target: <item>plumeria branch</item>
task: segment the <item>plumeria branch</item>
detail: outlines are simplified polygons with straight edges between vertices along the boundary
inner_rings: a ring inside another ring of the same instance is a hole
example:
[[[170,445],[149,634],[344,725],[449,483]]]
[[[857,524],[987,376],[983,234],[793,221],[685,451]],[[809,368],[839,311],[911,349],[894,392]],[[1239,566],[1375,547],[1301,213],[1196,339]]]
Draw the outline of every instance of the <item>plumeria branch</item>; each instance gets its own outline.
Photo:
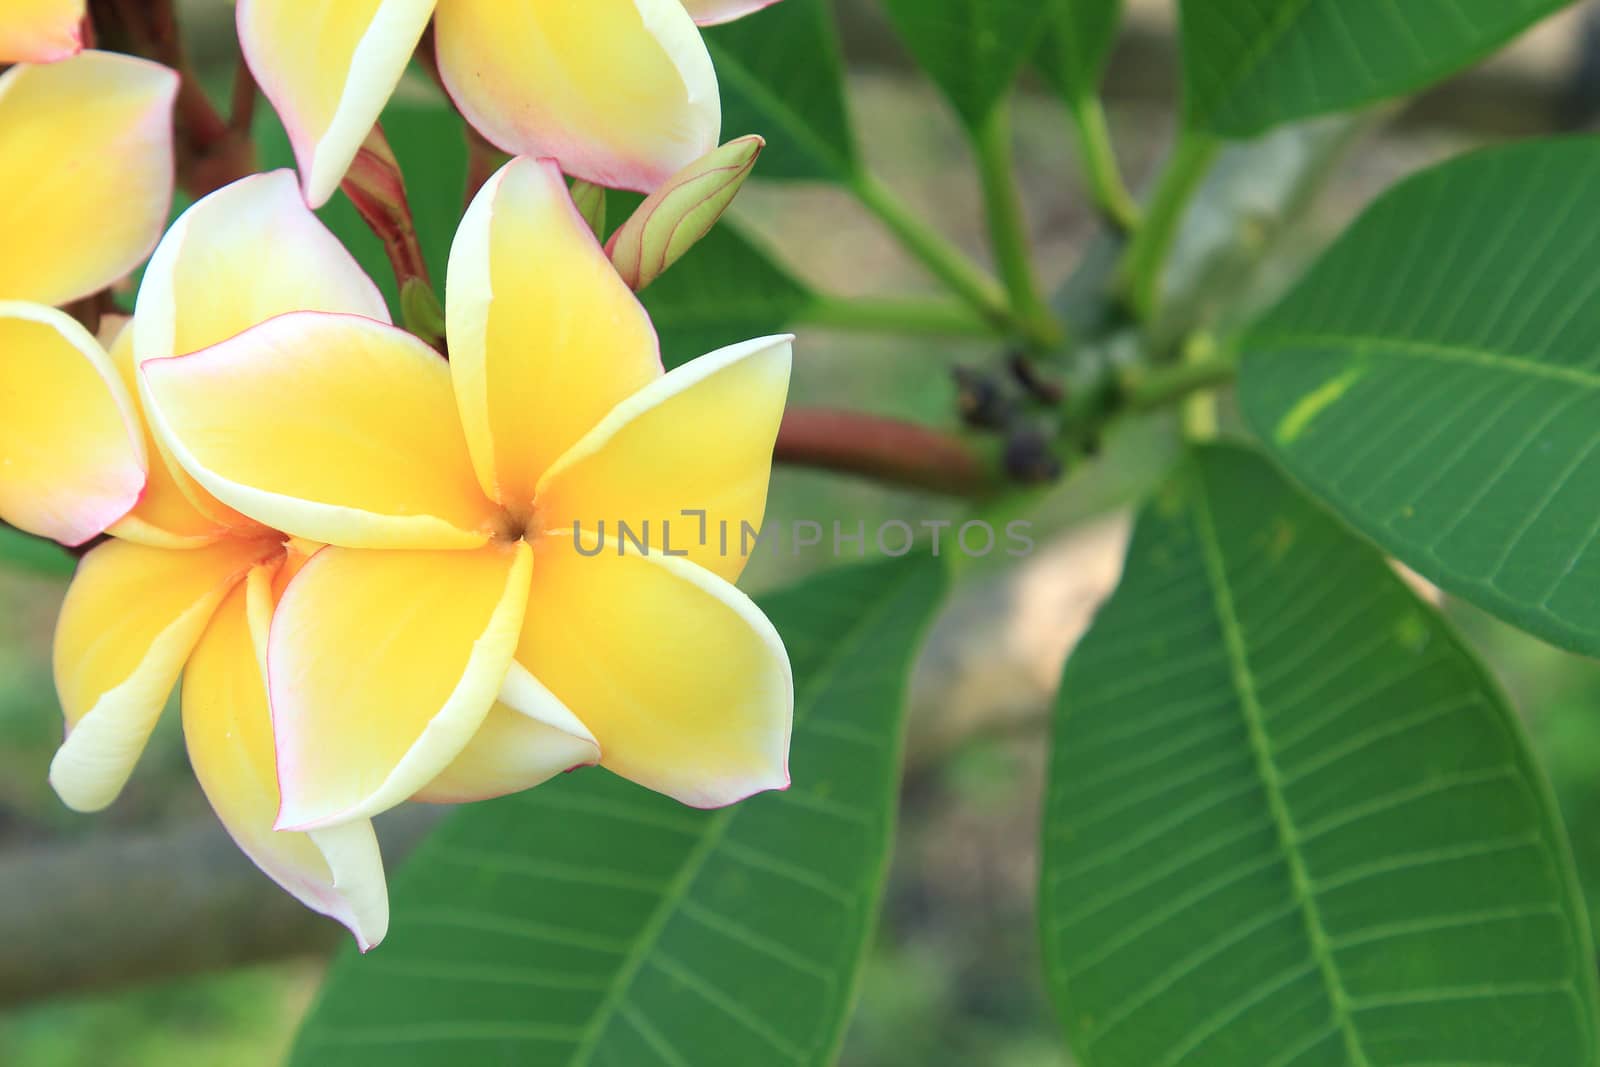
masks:
[[[778,463],[867,478],[880,483],[960,497],[982,497],[1000,487],[999,474],[978,449],[962,437],[900,420],[835,410],[792,408],[784,415],[774,456]]]

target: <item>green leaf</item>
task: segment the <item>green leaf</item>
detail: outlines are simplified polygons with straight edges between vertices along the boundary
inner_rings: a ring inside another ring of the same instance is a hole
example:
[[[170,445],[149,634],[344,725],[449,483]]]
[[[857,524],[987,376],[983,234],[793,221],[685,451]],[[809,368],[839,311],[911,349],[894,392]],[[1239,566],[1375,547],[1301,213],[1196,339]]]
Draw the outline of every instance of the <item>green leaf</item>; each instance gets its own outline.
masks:
[[[1600,300],[1595,299],[1600,258],[1600,215],[1594,193],[1600,176],[1600,141],[1586,138],[1495,149],[1446,164],[1404,184],[1376,204],[1313,269],[1303,283],[1245,336],[1240,398],[1247,418],[1290,471],[1368,536],[1439,585],[1560,646],[1600,655],[1600,541],[1595,537],[1600,496]]]
[[[1402,583],[1380,555],[1287,486],[1260,456],[1233,447],[1202,449],[1140,518],[1121,585],[1067,666],[1055,724],[1041,890],[1044,945],[1052,989],[1083,1067],[1359,1067],[1486,1064],[1568,1067],[1596,1062],[1596,975],[1569,852],[1548,788],[1502,695],[1449,626]]]
[[[303,1067],[479,1064],[746,1067],[757,1064],[829,1065],[836,1054],[885,878],[898,786],[906,676],[923,630],[941,602],[945,578],[938,560],[910,558],[830,573],[762,601],[789,648],[798,685],[791,788],[715,812],[697,812],[598,771],[581,772],[524,794],[462,810],[427,841],[393,884],[394,917],[389,941],[365,958],[349,949],[337,962],[290,1061]]]
[[[1226,136],[1247,137],[1286,121],[1354,108],[1421,90],[1489,55],[1545,15],[1569,5],[1574,0],[1182,0],[1182,36],[1188,125]]]
[[[860,165],[844,90],[844,75],[834,17],[828,0],[785,0],[752,15],[704,32],[717,69],[723,93],[723,130],[731,137],[760,133],[768,142],[758,170],[760,178],[846,181],[856,174]]]
[[[1080,100],[1094,95],[1098,90],[1116,35],[1122,12],[1122,0],[1048,0],[1049,10],[1037,62],[1038,69],[1056,90],[1069,100]]]
[[[813,293],[774,261],[763,248],[742,234],[732,222],[724,221],[640,295],[660,335],[664,362],[670,368],[730,344],[782,332],[815,297]]]
[[[885,0],[886,10],[906,44],[971,129],[980,127],[998,104],[1008,94],[1026,59],[1034,52],[1051,5],[1035,0]]]

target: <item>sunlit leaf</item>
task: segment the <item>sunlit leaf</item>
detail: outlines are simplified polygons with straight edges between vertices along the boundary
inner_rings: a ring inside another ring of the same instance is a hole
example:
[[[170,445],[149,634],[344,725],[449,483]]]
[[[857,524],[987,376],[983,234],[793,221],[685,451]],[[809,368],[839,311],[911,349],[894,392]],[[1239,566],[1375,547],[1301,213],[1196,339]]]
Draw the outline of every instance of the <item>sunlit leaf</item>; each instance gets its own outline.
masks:
[[[749,16],[705,31],[722,88],[724,113],[723,130],[727,138],[756,133],[768,141],[757,174],[763,179],[813,179],[846,180],[858,171],[859,162],[845,94],[844,75],[833,13],[828,0],[785,0]]]
[[[1182,0],[1182,47],[1185,72],[1187,121],[1191,126],[1230,136],[1250,136],[1276,124],[1308,116],[1349,109],[1418,91],[1487,56],[1544,16],[1570,4],[1574,0]]]
[[[1595,966],[1571,860],[1548,788],[1502,695],[1454,632],[1390,570],[1381,556],[1296,492],[1259,456],[1233,447],[1202,449],[1141,516],[1121,585],[1068,665],[1055,721],[1041,888],[1042,932],[1052,989],[1082,1067],[1353,1067],[1488,1064],[1553,1067],[1594,1063],[1596,1052]]]
[[[1581,139],[1498,148],[1438,167],[1385,196],[1329,252],[1295,291],[1245,336],[1240,398],[1251,424],[1295,476],[1386,549],[1440,585],[1555,643],[1590,655],[1600,654],[1600,321],[1600,193],[1600,141]]]

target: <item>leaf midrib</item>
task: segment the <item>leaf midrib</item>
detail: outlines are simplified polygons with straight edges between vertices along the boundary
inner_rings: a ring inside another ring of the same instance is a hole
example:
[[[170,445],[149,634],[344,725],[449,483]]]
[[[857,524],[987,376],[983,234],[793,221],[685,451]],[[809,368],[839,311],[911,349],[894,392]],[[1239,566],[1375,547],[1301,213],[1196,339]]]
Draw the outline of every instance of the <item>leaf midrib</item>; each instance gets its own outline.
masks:
[[[1358,355],[1366,355],[1377,349],[1400,357],[1477,366],[1500,371],[1550,379],[1600,389],[1600,371],[1549,362],[1535,356],[1501,352],[1469,345],[1379,335],[1332,332],[1326,333],[1268,333],[1250,334],[1244,343],[1247,349],[1310,347],[1347,347]]]
[[[1215,610],[1228,656],[1230,671],[1256,763],[1308,937],[1337,1024],[1353,1067],[1371,1067],[1353,1018],[1349,996],[1344,987],[1299,842],[1299,833],[1283,792],[1281,777],[1266,730],[1265,719],[1250,667],[1241,624],[1228,580],[1221,542],[1202,474],[1196,467],[1194,501],[1196,527]]]
[[[661,902],[652,914],[587,1026],[573,1056],[572,1067],[587,1067],[650,952],[713,851],[723,840],[742,807],[736,805],[721,810],[706,829],[705,837],[686,857],[682,868],[663,891]],[[912,575],[896,581],[872,609],[858,615],[811,677],[803,702],[797,702],[794,721],[798,723],[809,718],[823,692],[832,684],[849,655],[853,654],[856,639],[873,628],[911,582]]]

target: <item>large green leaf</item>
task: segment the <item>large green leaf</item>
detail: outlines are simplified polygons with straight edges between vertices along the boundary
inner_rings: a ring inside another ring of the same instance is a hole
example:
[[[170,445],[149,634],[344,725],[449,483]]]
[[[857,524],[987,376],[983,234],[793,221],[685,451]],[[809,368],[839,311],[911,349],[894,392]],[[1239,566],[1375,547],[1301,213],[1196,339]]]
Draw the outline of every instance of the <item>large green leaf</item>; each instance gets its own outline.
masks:
[[[1499,148],[1447,164],[1405,184],[1375,205],[1318,264],[1300,286],[1246,335],[1240,397],[1250,422],[1294,474],[1360,529],[1431,580],[1556,644],[1600,655],[1600,298],[1600,140],[1582,139]]]
[[[1052,987],[1083,1067],[1588,1067],[1596,1062],[1596,983],[1585,917],[1555,808],[1513,713],[1457,635],[1392,573],[1382,557],[1289,487],[1260,456],[1220,446],[1199,451],[1140,519],[1121,585],[1068,665],[1056,719],[1042,873],[1042,925]]]
[[[462,810],[428,840],[393,885],[394,916],[389,941],[364,959],[350,950],[337,962],[291,1060],[303,1067],[479,1064],[746,1067],[757,1064],[828,1065],[837,1051],[886,874],[902,747],[904,682],[922,632],[941,602],[945,579],[938,560],[911,558],[833,572],[762,601],[790,650],[798,686],[791,789],[717,812],[696,812],[598,771],[581,772],[522,795]]]
[[[1349,109],[1419,90],[1490,54],[1539,19],[1574,0],[1182,0],[1182,35],[1188,124],[1228,136],[1248,136],[1289,120]]]
[[[732,223],[725,221],[640,295],[660,335],[665,365],[672,367],[730,344],[783,331],[814,298],[814,294],[774,261],[759,244],[744,236]]]
[[[1049,12],[1037,62],[1039,70],[1056,89],[1071,101],[1085,98],[1097,92],[1116,34],[1121,14],[1122,0],[1047,0]]]
[[[844,76],[834,18],[828,0],[785,0],[748,17],[705,31],[723,91],[724,129],[731,137],[757,132],[769,141],[758,172],[762,178],[848,180],[860,167],[844,90]]]
[[[1051,5],[1040,0],[885,0],[886,10],[910,50],[948,98],[965,123],[973,129],[981,125],[1010,90],[1022,66],[1036,46]]]

